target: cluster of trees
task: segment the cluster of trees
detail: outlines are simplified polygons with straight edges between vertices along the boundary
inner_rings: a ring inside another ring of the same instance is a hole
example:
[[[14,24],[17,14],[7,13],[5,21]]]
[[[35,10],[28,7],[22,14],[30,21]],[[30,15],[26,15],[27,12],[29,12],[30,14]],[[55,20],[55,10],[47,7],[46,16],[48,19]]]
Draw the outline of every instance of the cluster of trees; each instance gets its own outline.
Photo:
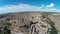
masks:
[[[11,32],[9,28],[10,24],[11,23],[7,23],[7,26],[4,26],[0,27],[0,34],[11,34]]]
[[[0,34],[10,34],[10,30],[6,27],[2,28],[0,28]]]

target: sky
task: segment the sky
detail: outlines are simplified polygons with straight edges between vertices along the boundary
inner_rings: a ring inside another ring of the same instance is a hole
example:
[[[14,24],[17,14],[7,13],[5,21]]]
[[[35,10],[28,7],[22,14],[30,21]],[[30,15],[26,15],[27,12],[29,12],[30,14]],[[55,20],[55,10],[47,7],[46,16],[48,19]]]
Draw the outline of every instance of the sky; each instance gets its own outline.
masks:
[[[0,13],[4,13],[17,12],[21,12],[24,11],[22,12],[29,11],[40,11],[53,12],[60,12],[60,0],[0,0]]]

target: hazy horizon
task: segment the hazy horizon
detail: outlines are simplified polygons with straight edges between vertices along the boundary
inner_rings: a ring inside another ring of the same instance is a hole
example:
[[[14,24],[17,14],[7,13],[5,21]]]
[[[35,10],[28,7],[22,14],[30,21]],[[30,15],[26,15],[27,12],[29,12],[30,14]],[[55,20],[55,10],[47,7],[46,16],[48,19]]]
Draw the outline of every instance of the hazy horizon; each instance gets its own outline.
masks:
[[[23,12],[28,11],[41,11],[54,12],[59,12],[60,14],[60,3],[59,5],[60,1],[60,0],[0,0],[0,13],[5,13],[16,12],[25,11]]]

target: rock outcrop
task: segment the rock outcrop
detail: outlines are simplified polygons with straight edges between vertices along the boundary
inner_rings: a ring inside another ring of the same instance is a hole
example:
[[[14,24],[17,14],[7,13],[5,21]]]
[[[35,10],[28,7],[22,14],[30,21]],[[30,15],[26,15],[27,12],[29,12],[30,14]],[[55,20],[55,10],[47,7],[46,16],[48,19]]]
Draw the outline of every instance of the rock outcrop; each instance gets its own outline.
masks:
[[[18,13],[13,13],[6,15],[1,15],[2,17],[0,19],[0,32],[1,30],[0,34],[2,34],[1,32],[3,31],[6,26],[7,29],[8,30],[12,33],[9,34],[47,34],[50,30],[51,32],[51,28],[49,20],[48,20],[46,16],[45,18],[45,15],[41,12],[22,12]],[[3,32],[3,34],[6,34],[4,32]]]

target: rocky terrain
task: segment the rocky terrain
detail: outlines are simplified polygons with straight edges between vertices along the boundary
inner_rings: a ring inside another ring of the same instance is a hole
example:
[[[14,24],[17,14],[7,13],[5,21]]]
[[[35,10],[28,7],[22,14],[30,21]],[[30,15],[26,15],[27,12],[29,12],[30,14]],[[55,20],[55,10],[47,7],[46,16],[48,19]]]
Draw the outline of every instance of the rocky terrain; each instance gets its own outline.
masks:
[[[0,15],[0,34],[58,34],[58,31],[57,31],[58,27],[57,28],[55,27],[56,25],[55,21],[54,20],[55,20],[55,17],[54,18],[52,18],[53,16],[51,17],[51,15],[54,15],[46,12],[20,12],[19,13],[17,12],[17,13],[8,13],[8,14],[2,14],[2,15]],[[60,26],[58,25],[58,26]],[[53,19],[54,19],[54,20]]]

